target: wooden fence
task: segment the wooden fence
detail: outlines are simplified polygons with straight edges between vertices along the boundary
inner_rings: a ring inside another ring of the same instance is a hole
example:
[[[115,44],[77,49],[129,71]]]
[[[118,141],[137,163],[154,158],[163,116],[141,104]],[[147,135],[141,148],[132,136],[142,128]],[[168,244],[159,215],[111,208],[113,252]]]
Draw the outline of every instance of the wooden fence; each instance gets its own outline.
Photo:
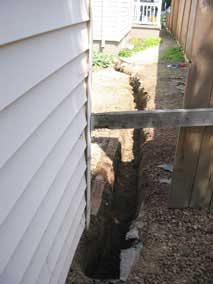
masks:
[[[186,86],[184,102],[184,107],[188,109],[190,108],[213,107],[213,11],[213,0],[173,0],[170,15],[168,19],[168,25],[171,31],[183,47],[191,62]],[[192,128],[181,128],[177,148],[177,152],[172,184],[172,188],[170,196],[170,207],[174,207],[178,208],[185,207],[206,207],[210,206],[211,210],[213,209],[213,127],[196,127]]]
[[[172,3],[171,7],[171,11],[168,17],[168,26],[169,28],[176,37],[179,42],[183,47],[188,57],[191,58],[192,49],[193,43],[193,38],[194,30],[196,29],[196,25],[200,23],[198,23],[197,12],[198,6],[199,4],[199,0],[173,0]]]

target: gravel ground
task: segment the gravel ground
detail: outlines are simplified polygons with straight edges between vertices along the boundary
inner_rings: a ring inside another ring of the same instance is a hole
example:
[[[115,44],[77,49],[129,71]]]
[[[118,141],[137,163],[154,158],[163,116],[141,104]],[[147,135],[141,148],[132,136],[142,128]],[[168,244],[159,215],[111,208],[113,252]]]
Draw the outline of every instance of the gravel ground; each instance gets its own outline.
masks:
[[[140,259],[135,268],[130,276],[128,283],[152,284],[173,283],[180,284],[184,283],[189,284],[193,283],[202,284],[213,283],[213,235],[211,234],[212,218],[206,210],[194,210],[190,209],[178,210],[174,210],[168,209],[168,199],[169,185],[160,183],[160,178],[170,178],[171,174],[165,172],[156,166],[163,162],[167,163],[170,162],[174,155],[174,147],[176,139],[176,130],[159,130],[155,135],[155,139],[144,145],[143,168],[143,190],[145,190],[145,198],[144,205],[136,222],[136,225],[139,229],[141,238],[145,244]]]

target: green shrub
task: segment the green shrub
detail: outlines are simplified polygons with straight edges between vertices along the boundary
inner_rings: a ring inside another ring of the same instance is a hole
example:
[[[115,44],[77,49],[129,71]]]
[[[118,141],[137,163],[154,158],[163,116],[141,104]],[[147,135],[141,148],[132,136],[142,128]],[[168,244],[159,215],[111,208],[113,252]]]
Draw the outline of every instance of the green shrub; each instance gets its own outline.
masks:
[[[161,58],[163,60],[171,62],[178,62],[185,61],[184,57],[184,53],[182,48],[180,47],[175,47],[173,48],[169,48],[164,51],[164,53]]]
[[[133,55],[134,54],[133,50],[129,49],[122,49],[121,52],[120,50],[118,55],[122,57],[129,57]]]
[[[94,51],[93,56],[93,67],[100,68],[106,68],[112,66],[114,63],[114,56],[111,54],[109,54],[107,53]]]
[[[124,49],[120,51],[118,55],[122,57],[129,57],[148,48],[152,47],[157,46],[160,44],[161,40],[161,38],[157,37],[151,37],[143,40],[142,39],[134,38],[129,41],[133,46],[133,48],[131,49]]]
[[[143,40],[139,38],[133,38],[128,41],[133,45],[135,46],[133,47],[139,47],[143,46]]]
[[[143,42],[144,47],[145,49],[148,48],[158,46],[161,42],[161,38],[157,37],[152,37],[148,38],[145,38]]]

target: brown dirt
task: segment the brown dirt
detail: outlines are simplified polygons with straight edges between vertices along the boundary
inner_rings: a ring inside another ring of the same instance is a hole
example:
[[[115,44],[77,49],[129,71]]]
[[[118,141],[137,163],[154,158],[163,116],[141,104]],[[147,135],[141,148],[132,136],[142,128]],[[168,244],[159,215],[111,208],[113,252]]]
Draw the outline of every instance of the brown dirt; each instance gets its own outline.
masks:
[[[105,241],[105,246],[96,268],[96,269],[91,276],[95,278],[105,279],[114,278],[119,278],[120,252],[126,231],[127,232],[130,221],[135,218],[135,210],[137,202],[137,171],[134,158],[138,140],[136,136],[136,132],[132,129],[126,130],[96,130],[92,132],[93,141],[99,147],[107,140],[111,141],[111,153],[116,144],[116,140],[119,141],[121,148],[121,159],[116,174],[116,180],[113,189],[112,199],[113,199],[111,208],[109,208],[111,215],[111,226],[107,233],[108,235]],[[129,84],[129,76],[125,74],[118,72],[113,69],[106,69],[94,73],[93,78],[93,86],[94,90],[93,97],[93,112],[109,111],[134,110],[136,106],[134,101],[134,97],[132,94],[132,89]],[[107,153],[109,149],[101,147]],[[102,168],[105,161],[102,159]],[[96,170],[100,172],[100,167]],[[97,154],[93,153],[93,157]]]
[[[137,200],[137,169],[135,166],[134,154],[137,139],[135,131],[131,129],[127,130],[105,130],[96,130],[92,132],[92,158],[91,169],[92,173],[91,204],[91,221],[90,230],[84,233],[77,250],[68,278],[67,283],[74,284],[85,283],[83,284],[97,283],[91,279],[104,279],[119,278],[120,258],[120,252],[123,245],[125,235],[128,229],[130,221],[135,218],[135,211]],[[135,105],[134,98],[132,94],[132,89],[129,84],[129,76],[109,68],[94,72],[93,77],[93,112],[124,110],[135,110]]]
[[[199,284],[204,283],[212,283],[213,275],[213,235],[208,233],[210,226],[211,219],[206,210],[193,210],[189,209],[179,210],[172,210],[168,209],[168,201],[169,185],[159,183],[161,178],[171,178],[171,174],[165,172],[157,166],[163,163],[169,163],[173,162],[175,150],[176,134],[176,130],[160,130],[154,133],[154,138],[147,143],[142,147],[143,155],[141,166],[141,175],[142,173],[141,185],[144,197],[144,204],[136,221],[136,225],[139,229],[141,238],[145,244],[140,259],[135,268],[130,276],[128,283],[152,284],[173,283],[179,284],[184,283],[190,284],[195,283]]]

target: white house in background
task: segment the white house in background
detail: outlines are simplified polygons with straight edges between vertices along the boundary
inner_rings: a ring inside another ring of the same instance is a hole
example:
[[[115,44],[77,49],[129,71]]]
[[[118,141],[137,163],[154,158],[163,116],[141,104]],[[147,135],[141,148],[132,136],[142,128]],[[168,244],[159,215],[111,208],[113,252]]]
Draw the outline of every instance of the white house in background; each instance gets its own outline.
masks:
[[[131,30],[133,18],[133,14],[134,0],[93,0],[93,35],[95,49],[96,47],[104,49],[107,44],[107,48],[119,46],[120,47]]]
[[[87,89],[89,42],[89,0],[24,0],[20,1],[8,0],[0,2],[0,153],[0,284],[64,284],[79,240],[85,227],[86,190],[87,186],[86,171],[88,159],[86,153],[86,138],[88,131],[89,112],[87,112]]]
[[[161,14],[162,4],[162,0],[134,0],[134,17],[133,22],[136,24],[146,25],[160,27],[161,25]]]
[[[132,29],[136,29],[135,35],[140,38],[140,32],[142,36],[157,35],[159,34],[159,30],[161,26],[161,14],[162,0],[93,0],[93,17],[94,21],[93,26],[93,33],[94,45],[95,49],[104,50],[102,49],[116,51],[123,47],[125,47],[127,38]],[[154,32],[156,29],[157,33]],[[150,33],[151,29],[153,31]],[[146,31],[148,28],[148,32]]]

